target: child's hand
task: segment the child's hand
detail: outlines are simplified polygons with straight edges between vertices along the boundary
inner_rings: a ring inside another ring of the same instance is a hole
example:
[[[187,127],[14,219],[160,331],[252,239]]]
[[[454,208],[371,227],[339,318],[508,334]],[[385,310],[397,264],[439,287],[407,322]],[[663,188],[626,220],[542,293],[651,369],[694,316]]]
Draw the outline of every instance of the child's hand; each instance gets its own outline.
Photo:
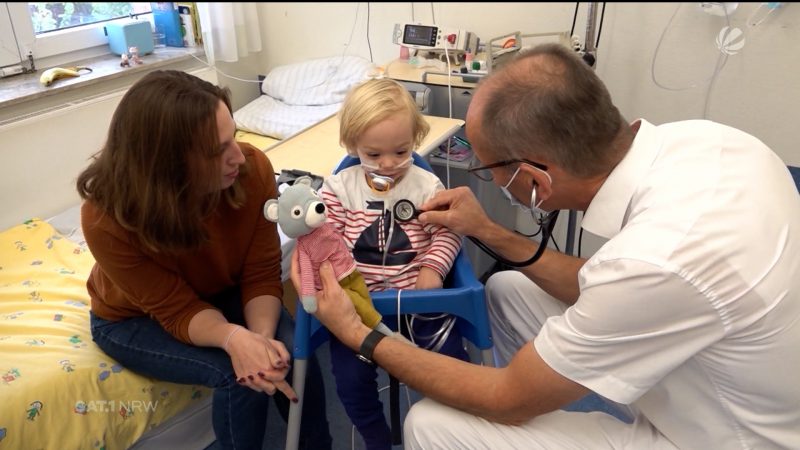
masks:
[[[439,289],[443,287],[443,282],[438,272],[428,267],[422,267],[419,272],[419,274],[415,285],[415,289],[419,290],[424,289]]]

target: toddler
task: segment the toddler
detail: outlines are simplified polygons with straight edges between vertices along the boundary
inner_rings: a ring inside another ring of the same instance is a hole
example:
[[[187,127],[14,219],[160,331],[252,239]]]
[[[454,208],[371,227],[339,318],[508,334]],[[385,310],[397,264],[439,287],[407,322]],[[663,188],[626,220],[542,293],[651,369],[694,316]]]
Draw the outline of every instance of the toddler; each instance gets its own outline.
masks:
[[[421,223],[415,218],[401,222],[393,214],[392,209],[397,200],[406,199],[419,206],[445,187],[435,175],[413,164],[412,154],[427,134],[429,127],[405,88],[391,79],[372,79],[354,88],[347,96],[340,112],[340,140],[349,155],[360,158],[360,165],[351,166],[326,179],[320,193],[328,209],[328,220],[344,238],[368,287],[371,292],[389,289],[441,289],[443,279],[449,271],[461,246],[460,237],[442,226]],[[349,417],[363,438],[368,449],[390,449],[391,437],[378,394],[376,368],[359,360],[353,351],[331,336],[330,345],[333,371],[338,394]],[[408,336],[418,345],[465,360],[467,356],[456,328],[451,325],[454,318],[437,315],[433,317],[415,316]]]

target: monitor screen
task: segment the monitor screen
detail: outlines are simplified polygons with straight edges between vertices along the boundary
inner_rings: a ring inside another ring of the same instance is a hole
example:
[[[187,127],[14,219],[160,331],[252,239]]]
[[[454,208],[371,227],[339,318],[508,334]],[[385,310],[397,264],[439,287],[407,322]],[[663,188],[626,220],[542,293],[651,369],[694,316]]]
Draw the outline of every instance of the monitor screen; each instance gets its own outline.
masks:
[[[436,40],[437,27],[417,25],[406,25],[404,30],[403,43],[407,44],[425,46],[435,46]]]

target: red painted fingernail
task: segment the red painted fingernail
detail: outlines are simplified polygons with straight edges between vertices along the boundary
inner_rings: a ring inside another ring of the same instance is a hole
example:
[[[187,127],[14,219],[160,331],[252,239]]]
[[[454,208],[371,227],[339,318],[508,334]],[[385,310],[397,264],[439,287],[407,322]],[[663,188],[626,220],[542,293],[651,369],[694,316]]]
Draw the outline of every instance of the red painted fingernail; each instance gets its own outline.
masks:
[[[263,379],[266,379],[266,377],[264,373],[262,372],[258,372],[259,377]]]
[[[252,381],[254,380],[254,377],[252,375],[248,375],[248,379]]]
[[[295,397],[293,399],[292,397],[292,402],[294,403],[298,403],[299,401],[299,399]]]
[[[246,380],[245,379],[244,377],[237,379],[237,382],[241,384],[244,384]]]

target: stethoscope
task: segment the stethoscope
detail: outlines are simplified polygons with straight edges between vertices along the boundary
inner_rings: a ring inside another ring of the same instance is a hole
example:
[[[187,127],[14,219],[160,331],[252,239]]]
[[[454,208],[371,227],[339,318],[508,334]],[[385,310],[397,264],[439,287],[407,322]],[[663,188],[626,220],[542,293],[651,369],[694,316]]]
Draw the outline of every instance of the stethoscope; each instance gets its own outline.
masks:
[[[524,267],[533,264],[541,258],[552,234],[552,231],[557,221],[559,211],[557,210],[548,213],[539,218],[535,217],[535,213],[531,212],[534,219],[542,228],[542,237],[535,253],[527,260],[519,262],[509,260],[498,254],[480,240],[471,236],[466,236],[482,250],[501,263],[511,267]],[[410,200],[404,199],[396,201],[392,209],[393,215],[396,221],[405,222],[417,218],[422,211],[418,210]],[[534,189],[532,195],[533,200],[531,204],[535,204],[535,195],[536,190]]]

